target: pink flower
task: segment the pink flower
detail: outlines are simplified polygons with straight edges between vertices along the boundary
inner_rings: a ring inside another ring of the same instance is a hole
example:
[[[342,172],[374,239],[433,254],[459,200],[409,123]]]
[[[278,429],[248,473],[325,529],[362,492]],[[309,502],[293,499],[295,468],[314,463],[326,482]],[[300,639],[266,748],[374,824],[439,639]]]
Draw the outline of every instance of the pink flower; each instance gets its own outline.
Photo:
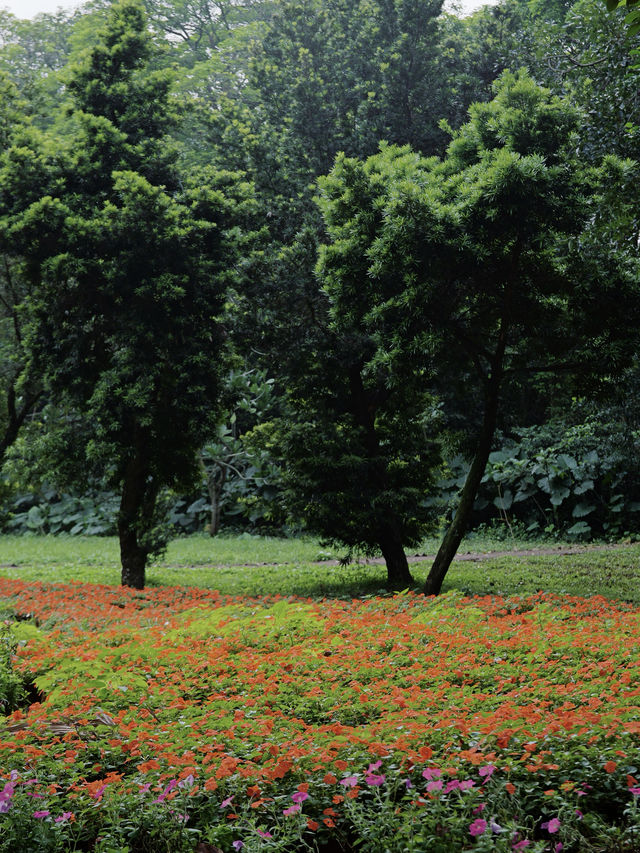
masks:
[[[380,786],[384,784],[386,778],[385,775],[369,774],[365,778],[366,783],[371,786]]]
[[[440,778],[439,780],[434,780],[427,783],[426,789],[429,793],[437,790],[442,790],[443,786],[443,782]]]
[[[295,804],[283,810],[283,816],[290,816],[297,813],[301,812],[301,805]]]
[[[463,780],[459,785],[459,790],[468,790],[475,786],[473,785],[475,784],[473,780]]]
[[[636,797],[640,796],[640,787],[631,787],[630,786],[629,791],[634,797]]]
[[[309,798],[309,794],[303,791],[295,791],[291,796],[292,801],[298,804],[303,802]]]
[[[44,818],[50,815],[50,811],[46,810],[42,810],[40,811],[34,811],[33,813],[33,817],[36,818]]]
[[[220,805],[221,810],[222,809],[227,808],[232,802],[234,798],[234,795],[232,795],[224,799]]]
[[[373,763],[370,764],[366,772],[369,774],[373,773],[377,770],[382,766],[382,762],[383,761],[379,760],[377,762]]]
[[[511,848],[515,851],[523,850],[530,846],[531,842],[526,839],[520,841],[513,844]]]
[[[453,790],[459,789],[461,787],[461,783],[456,779],[451,779],[446,785],[444,791],[448,793]]]
[[[342,779],[339,783],[345,787],[350,787],[348,788],[354,787],[357,783],[358,778],[357,775],[351,775]]]
[[[487,823],[484,819],[478,818],[469,825],[469,835],[476,837],[484,834],[487,829]]]
[[[65,812],[60,816],[55,819],[55,823],[60,823],[69,820],[72,816],[72,812]]]
[[[271,833],[264,831],[260,829],[256,829],[257,834],[261,837],[267,839],[269,839],[273,837]]]
[[[481,803],[473,810],[473,814],[476,815],[481,814],[484,809],[485,809],[486,805],[485,803]]]
[[[422,775],[427,781],[441,777],[441,770],[437,768],[427,768],[422,771]]]
[[[542,828],[547,830],[550,834],[556,833],[560,829],[561,823],[558,818],[554,818],[549,821],[542,824]]]
[[[496,768],[494,765],[489,764],[479,768],[479,775],[482,777],[490,778],[493,773],[495,772]]]

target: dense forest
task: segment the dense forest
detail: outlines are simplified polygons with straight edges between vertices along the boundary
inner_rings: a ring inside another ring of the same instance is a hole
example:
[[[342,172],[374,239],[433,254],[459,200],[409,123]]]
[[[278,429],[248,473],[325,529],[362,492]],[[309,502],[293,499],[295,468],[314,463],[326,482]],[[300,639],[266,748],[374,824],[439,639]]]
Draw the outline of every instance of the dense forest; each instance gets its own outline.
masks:
[[[534,536],[619,539],[637,532],[640,515],[640,203],[640,75],[635,21],[595,0],[505,0],[462,19],[438,0],[91,0],[77,10],[23,20],[0,11],[0,524],[2,531],[119,534],[123,585],[143,587],[146,563],[175,535],[199,530],[310,531],[355,553],[383,553],[392,587],[412,583],[404,550],[436,530],[444,535],[425,590],[436,593],[466,530],[481,523]]]

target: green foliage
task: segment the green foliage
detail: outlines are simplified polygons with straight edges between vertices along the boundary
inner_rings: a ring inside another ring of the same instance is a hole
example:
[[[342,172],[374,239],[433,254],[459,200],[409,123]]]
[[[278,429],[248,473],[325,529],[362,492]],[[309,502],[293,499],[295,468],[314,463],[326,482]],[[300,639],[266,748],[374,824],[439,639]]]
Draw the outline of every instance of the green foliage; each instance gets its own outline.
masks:
[[[505,521],[518,520],[530,532],[551,531],[580,539],[594,536],[619,537],[637,526],[640,503],[634,497],[639,493],[640,473],[637,468],[638,434],[630,433],[621,422],[607,423],[598,418],[576,426],[570,426],[560,418],[541,427],[516,430],[516,438],[491,454],[479,498],[485,502],[491,501]]]
[[[364,162],[340,156],[331,174],[321,182],[321,207],[330,241],[321,251],[318,271],[328,298],[329,326],[353,344],[361,335],[364,352],[355,350],[366,375],[384,374],[387,389],[402,375],[403,390],[411,387],[413,395],[441,386],[472,383],[483,404],[476,428],[476,452],[452,526],[444,541],[437,575],[450,561],[465,530],[491,447],[501,393],[515,378],[546,371],[569,370],[583,381],[616,372],[636,347],[633,315],[640,307],[635,263],[600,237],[598,215],[602,192],[613,172],[608,164],[598,173],[576,156],[577,109],[534,83],[526,74],[504,74],[496,86],[493,101],[471,106],[468,122],[455,132],[444,160],[426,159],[406,149],[385,148]],[[585,359],[596,345],[598,358]],[[324,372],[332,364],[323,356]]]
[[[15,671],[14,667],[19,640],[12,628],[11,622],[3,619],[0,623],[0,714],[8,715],[23,704],[26,698],[26,694],[23,677]]]
[[[81,412],[85,428],[72,450],[80,479],[89,471],[122,494],[118,525],[123,542],[124,582],[143,584],[146,555],[163,546],[164,535],[156,517],[156,501],[162,488],[190,485],[197,476],[196,453],[215,424],[226,355],[220,320],[227,286],[236,279],[234,265],[242,239],[238,226],[252,210],[251,187],[238,175],[210,168],[183,177],[175,168],[176,153],[166,134],[177,114],[169,94],[170,74],[148,68],[153,51],[141,4],[127,0],[112,7],[100,41],[71,69],[68,85],[75,101],[74,134],[62,155],[45,146],[16,149],[8,153],[0,180],[11,199],[8,228],[25,260],[25,273],[32,284],[30,351],[52,394],[70,411]],[[16,175],[11,158],[21,156],[30,167]]]

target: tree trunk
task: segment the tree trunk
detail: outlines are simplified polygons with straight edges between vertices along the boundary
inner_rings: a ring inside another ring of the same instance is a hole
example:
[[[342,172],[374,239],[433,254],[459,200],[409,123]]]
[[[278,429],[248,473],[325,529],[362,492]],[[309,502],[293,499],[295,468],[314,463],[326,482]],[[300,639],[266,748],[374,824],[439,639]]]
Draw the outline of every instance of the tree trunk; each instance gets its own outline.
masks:
[[[7,390],[6,415],[6,424],[4,432],[0,437],[0,464],[4,459],[5,453],[15,442],[18,436],[19,432],[27,417],[34,408],[40,396],[40,393],[32,394],[26,393],[21,408],[16,409],[16,397],[14,385],[12,381]]]
[[[458,550],[460,543],[466,532],[476,497],[490,453],[497,420],[500,387],[502,378],[506,331],[500,333],[497,350],[493,359],[491,373],[486,384],[483,420],[473,460],[462,490],[454,518],[445,535],[434,560],[424,586],[424,594],[429,595],[436,595],[440,592],[444,578]]]
[[[121,585],[143,590],[145,583],[145,573],[148,551],[139,541],[144,519],[152,516],[155,504],[156,490],[154,485],[150,487],[148,474],[143,455],[139,452],[128,462],[123,483],[118,523],[121,563]]]
[[[199,457],[200,466],[204,476],[210,503],[210,522],[208,526],[208,532],[211,537],[215,537],[218,533],[220,529],[221,503],[222,491],[226,481],[227,475],[227,470],[225,466],[214,462],[214,468],[209,471],[201,453]]]
[[[409,570],[408,562],[400,539],[392,529],[381,530],[379,541],[380,548],[386,564],[387,572],[387,586],[391,589],[404,589],[415,584],[414,580]]]

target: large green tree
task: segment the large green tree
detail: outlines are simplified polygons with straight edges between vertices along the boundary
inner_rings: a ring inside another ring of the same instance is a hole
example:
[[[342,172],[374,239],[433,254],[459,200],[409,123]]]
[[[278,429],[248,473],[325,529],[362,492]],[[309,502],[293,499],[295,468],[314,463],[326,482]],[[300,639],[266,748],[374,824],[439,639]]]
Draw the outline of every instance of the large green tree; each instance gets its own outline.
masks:
[[[14,444],[26,420],[33,411],[41,396],[42,387],[36,372],[31,369],[25,341],[26,331],[25,327],[24,304],[29,296],[29,288],[21,270],[20,257],[16,255],[14,243],[0,236],[0,467],[8,449]],[[0,151],[5,152],[29,125],[25,113],[26,105],[7,76],[0,72]]]
[[[615,372],[634,350],[634,325],[638,316],[638,261],[599,230],[600,218],[615,216],[613,193],[602,213],[603,188],[623,188],[633,166],[611,158],[597,171],[575,155],[579,112],[523,75],[504,74],[490,103],[472,105],[467,123],[456,132],[444,158],[427,160],[405,150],[386,150],[365,162],[340,159],[324,187],[323,209],[331,240],[321,257],[320,273],[335,316],[353,318],[378,342],[377,364],[415,363],[428,389],[430,372],[438,372],[440,385],[464,375],[480,397],[473,459],[458,506],[429,575],[425,591],[437,594],[466,529],[495,434],[501,398],[510,381],[524,375],[565,372],[585,380]],[[415,356],[428,351],[430,371]]]
[[[179,486],[198,474],[196,454],[216,420],[225,345],[220,319],[225,291],[232,278],[239,237],[237,225],[250,190],[236,175],[210,170],[188,177],[179,175],[167,131],[176,119],[169,92],[170,74],[148,70],[153,51],[141,2],[125,0],[113,5],[99,42],[71,72],[68,85],[75,103],[73,135],[68,139],[50,139],[46,146],[13,145],[5,156],[0,182],[4,231],[19,245],[24,261],[22,271],[32,286],[30,350],[33,362],[40,370],[55,401],[81,413],[84,426],[73,449],[83,471],[93,470],[122,492],[118,522],[123,585],[143,587],[147,557],[158,547],[156,501],[164,486]]]

